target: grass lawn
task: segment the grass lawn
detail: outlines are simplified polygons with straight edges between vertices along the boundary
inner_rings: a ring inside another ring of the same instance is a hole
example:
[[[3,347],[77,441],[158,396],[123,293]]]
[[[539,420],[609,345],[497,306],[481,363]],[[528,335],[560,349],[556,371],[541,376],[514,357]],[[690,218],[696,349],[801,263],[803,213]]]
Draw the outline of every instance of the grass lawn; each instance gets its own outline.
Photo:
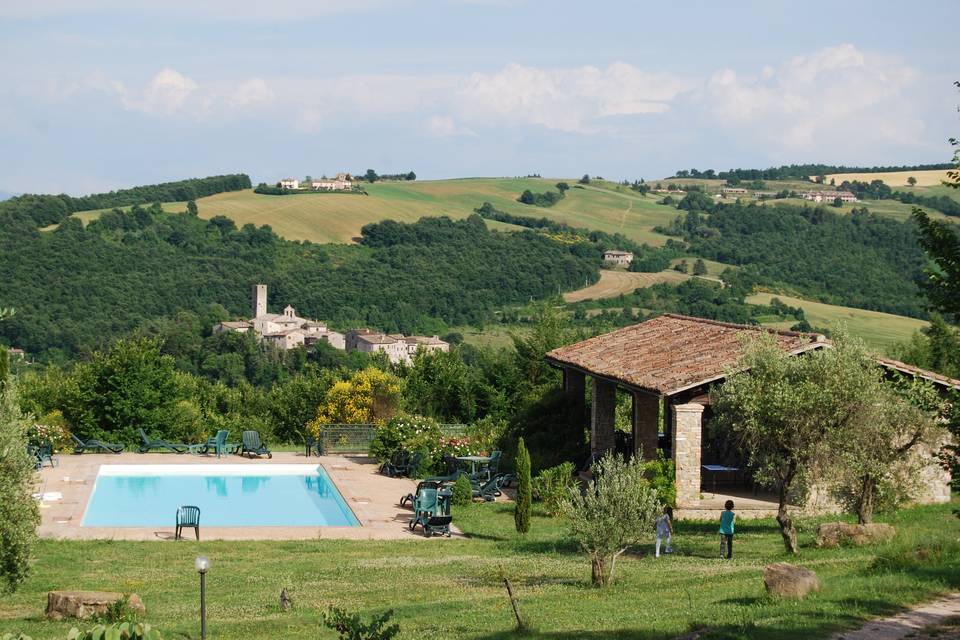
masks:
[[[533,638],[669,638],[701,625],[714,629],[713,638],[816,638],[960,587],[960,522],[951,511],[960,505],[956,499],[952,504],[909,509],[887,519],[899,528],[896,540],[877,547],[818,550],[812,546],[813,521],[804,521],[801,530],[802,551],[796,561],[817,571],[825,588],[801,602],[766,597],[760,577],[764,564],[787,559],[773,521],[739,522],[733,562],[717,559],[716,523],[677,522],[674,555],[655,560],[648,545],[617,563],[617,583],[606,591],[589,586],[589,563],[568,538],[563,521],[535,515],[531,533],[524,539],[515,534],[510,503],[481,504],[455,510],[455,521],[470,538],[397,541],[199,542],[42,541],[32,575],[16,594],[0,598],[0,631],[20,630],[38,639],[63,639],[71,623],[47,621],[42,615],[48,589],[101,589],[140,593],[147,607],[146,621],[166,631],[166,637],[198,636],[198,587],[192,559],[201,552],[213,561],[208,578],[208,625],[211,638],[333,638],[336,634],[321,627],[321,613],[332,604],[367,615],[393,608],[404,638],[514,638],[512,614],[501,577],[510,576]],[[289,588],[295,606],[290,613],[281,612],[277,600],[282,587]]]
[[[898,342],[907,341],[914,332],[927,326],[927,322],[919,319],[880,312],[810,301],[790,296],[770,293],[757,293],[747,297],[746,301],[751,304],[766,305],[775,297],[790,306],[802,308],[808,321],[812,326],[829,329],[834,323],[840,321],[846,324],[851,333],[860,337],[868,344],[883,351]],[[779,328],[789,328],[795,321],[764,323]]]

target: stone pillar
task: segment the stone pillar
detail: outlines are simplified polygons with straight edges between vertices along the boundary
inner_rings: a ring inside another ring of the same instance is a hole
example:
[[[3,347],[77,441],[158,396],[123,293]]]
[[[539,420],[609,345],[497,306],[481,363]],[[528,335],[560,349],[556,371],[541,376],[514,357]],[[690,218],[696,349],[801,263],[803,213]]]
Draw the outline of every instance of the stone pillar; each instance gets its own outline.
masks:
[[[585,420],[586,401],[585,397],[586,387],[586,377],[584,373],[575,369],[563,368],[563,386],[566,397],[571,400],[574,405],[578,421],[583,424]]]
[[[633,394],[633,413],[632,417],[634,448],[635,453],[642,451],[643,459],[648,460],[657,459],[658,439],[660,427],[660,397],[636,391]]]
[[[677,506],[694,506],[700,501],[701,471],[702,422],[704,406],[698,403],[674,405],[672,423],[672,444],[673,458],[675,462]]]
[[[616,400],[616,385],[610,382],[593,378],[593,398],[591,420],[591,451],[595,454],[601,455],[605,452],[615,448],[615,437],[614,433]]]

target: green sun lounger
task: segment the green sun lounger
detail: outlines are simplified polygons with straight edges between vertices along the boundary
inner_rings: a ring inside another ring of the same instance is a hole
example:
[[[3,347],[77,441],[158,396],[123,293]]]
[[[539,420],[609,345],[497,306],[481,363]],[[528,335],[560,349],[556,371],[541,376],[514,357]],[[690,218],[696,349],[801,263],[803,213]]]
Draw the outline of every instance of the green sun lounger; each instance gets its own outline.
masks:
[[[272,454],[265,444],[263,444],[258,431],[253,430],[249,430],[242,433],[241,455],[248,454],[251,458],[255,455],[259,456],[265,454],[272,459]]]
[[[102,451],[117,454],[121,453],[125,448],[125,444],[113,443],[106,443],[95,439],[91,439],[84,441],[80,439],[75,435],[71,433],[71,437],[74,442],[76,454],[81,454],[87,451]]]
[[[179,443],[175,444],[162,440],[153,440],[148,437],[142,427],[139,431],[141,439],[141,443],[138,449],[138,453],[146,453],[154,449],[165,449],[180,454],[189,451],[191,445]]]
[[[193,454],[208,454],[213,452],[218,458],[228,453],[235,453],[240,450],[241,444],[226,442],[229,435],[229,430],[219,430],[216,435],[203,444],[191,445],[189,451]]]

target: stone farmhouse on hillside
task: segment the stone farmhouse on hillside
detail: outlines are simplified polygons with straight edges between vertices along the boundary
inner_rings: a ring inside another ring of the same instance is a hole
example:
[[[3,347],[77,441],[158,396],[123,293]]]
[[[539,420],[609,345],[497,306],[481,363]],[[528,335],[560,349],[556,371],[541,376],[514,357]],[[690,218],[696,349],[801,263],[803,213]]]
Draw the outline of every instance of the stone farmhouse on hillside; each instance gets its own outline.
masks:
[[[604,251],[603,257],[603,261],[619,266],[628,267],[632,261],[634,256],[631,252],[615,250]]]
[[[858,202],[856,195],[848,191],[804,191],[799,194],[805,200],[812,201],[818,203],[824,202],[831,203],[838,197],[845,203],[853,203]]]
[[[300,188],[300,183],[298,179],[292,178],[284,178],[279,181],[280,186],[285,189],[290,189],[295,190]]]
[[[405,336],[401,334],[387,334],[370,331],[369,329],[358,329],[349,331],[346,335],[346,348],[348,352],[356,350],[367,353],[373,353],[382,352],[386,354],[391,363],[411,363],[415,354],[421,349],[428,352],[435,351],[449,352],[449,343],[442,340],[437,336]]]
[[[267,286],[263,284],[255,284],[252,290],[252,319],[245,321],[220,322],[214,327],[214,331],[222,332],[226,331],[242,333],[253,331],[265,342],[286,350],[294,349],[301,346],[309,346],[322,339],[337,349],[345,350],[345,338],[343,334],[329,330],[325,323],[298,317],[293,307],[288,305],[281,314],[267,313]]]
[[[667,314],[648,321],[550,351],[545,355],[548,363],[563,370],[564,391],[585,416],[586,377],[591,379],[593,401],[589,417],[591,453],[595,456],[616,448],[615,414],[617,390],[630,394],[632,401],[632,432],[626,437],[626,452],[641,453],[645,459],[656,459],[659,450],[675,461],[677,507],[695,513],[722,508],[722,500],[709,504],[700,497],[707,486],[701,478],[702,472],[739,471],[745,460],[744,454],[713,440],[708,425],[711,412],[709,391],[713,385],[722,383],[729,368],[736,365],[743,351],[743,333],[767,331],[773,334],[780,347],[793,356],[832,346],[823,335],[768,329],[672,314]],[[949,474],[933,463],[923,473],[921,492],[914,497],[921,502],[950,501]],[[960,389],[960,381],[889,359],[877,358],[878,363],[887,370],[926,380],[943,389]]]

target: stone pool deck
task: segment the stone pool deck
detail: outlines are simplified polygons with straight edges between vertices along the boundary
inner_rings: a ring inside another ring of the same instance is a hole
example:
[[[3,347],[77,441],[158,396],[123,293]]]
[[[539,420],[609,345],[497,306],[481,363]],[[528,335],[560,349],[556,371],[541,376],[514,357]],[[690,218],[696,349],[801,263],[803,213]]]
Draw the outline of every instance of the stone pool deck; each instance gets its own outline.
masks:
[[[271,459],[248,459],[233,454],[219,459],[214,456],[164,453],[139,454],[135,453],[107,454],[57,455],[57,467],[46,466],[39,474],[35,491],[42,494],[63,494],[61,499],[41,501],[41,524],[38,530],[41,537],[68,539],[174,540],[174,514],[170,514],[170,526],[145,528],[111,527],[82,527],[81,523],[101,465],[198,464],[208,465],[227,464],[260,465],[266,467],[272,464],[321,464],[361,524],[357,527],[204,527],[201,520],[201,540],[295,540],[325,538],[339,539],[426,539],[418,528],[417,533],[410,532],[407,526],[412,511],[399,506],[400,497],[415,490],[416,482],[403,478],[390,478],[377,473],[377,464],[365,456],[335,456],[305,457],[303,453],[276,452]],[[193,540],[193,531],[187,529],[186,534]]]

